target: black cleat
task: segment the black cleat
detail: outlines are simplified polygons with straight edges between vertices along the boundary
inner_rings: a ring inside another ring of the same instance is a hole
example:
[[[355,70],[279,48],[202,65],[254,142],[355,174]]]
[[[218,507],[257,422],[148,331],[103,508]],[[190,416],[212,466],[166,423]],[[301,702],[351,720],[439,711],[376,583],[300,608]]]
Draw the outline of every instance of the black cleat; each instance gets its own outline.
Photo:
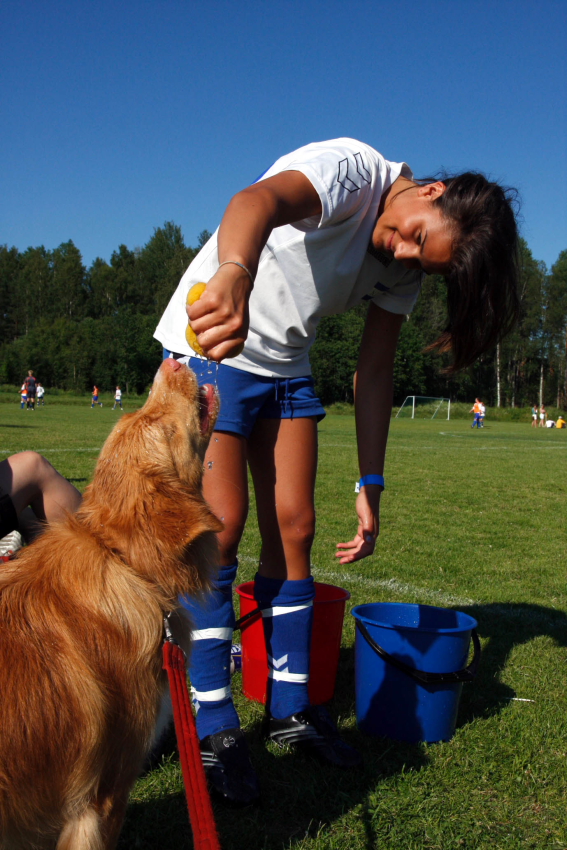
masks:
[[[281,746],[286,745],[294,746],[317,757],[321,761],[343,768],[359,767],[362,763],[362,757],[359,752],[342,740],[337,729],[326,708],[322,706],[311,706],[306,709],[281,720],[271,717],[267,712],[265,723],[265,731],[266,737]]]
[[[257,802],[260,794],[257,776],[250,760],[246,739],[240,729],[232,728],[205,737],[200,743],[202,761],[210,788],[225,801],[237,806],[247,806]]]

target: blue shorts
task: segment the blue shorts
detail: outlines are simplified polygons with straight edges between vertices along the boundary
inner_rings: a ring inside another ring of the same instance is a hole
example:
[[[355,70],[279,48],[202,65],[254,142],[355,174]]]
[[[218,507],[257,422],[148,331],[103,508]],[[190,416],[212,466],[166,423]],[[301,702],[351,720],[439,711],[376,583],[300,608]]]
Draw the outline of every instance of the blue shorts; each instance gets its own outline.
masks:
[[[311,376],[295,378],[275,378],[258,375],[232,367],[193,357],[172,353],[164,349],[164,358],[171,356],[186,363],[194,372],[200,385],[207,383],[214,384],[218,390],[221,404],[215,430],[230,432],[249,438],[257,419],[286,419],[316,417],[319,422],[325,417],[325,410],[315,393],[313,380]]]

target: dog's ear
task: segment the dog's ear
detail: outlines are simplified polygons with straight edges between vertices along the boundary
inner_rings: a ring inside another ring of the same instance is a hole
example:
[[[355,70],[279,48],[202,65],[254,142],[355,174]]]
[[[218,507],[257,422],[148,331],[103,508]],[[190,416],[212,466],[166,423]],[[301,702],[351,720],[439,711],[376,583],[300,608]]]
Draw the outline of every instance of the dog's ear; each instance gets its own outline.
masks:
[[[223,524],[212,512],[200,495],[193,496],[186,488],[175,493],[155,492],[151,500],[151,508],[137,511],[137,521],[133,527],[130,521],[121,529],[106,529],[107,537],[112,540],[112,547],[121,552],[129,564],[137,573],[150,575],[151,581],[160,585],[168,597],[205,589],[218,561],[217,533],[223,530]]]
[[[199,494],[194,494],[187,491],[179,490],[175,493],[158,492],[154,495],[152,517],[156,525],[152,535],[157,539],[169,542],[172,548],[179,550],[188,546],[201,536],[208,533],[216,534],[223,530],[223,524],[213,513],[209,507]]]

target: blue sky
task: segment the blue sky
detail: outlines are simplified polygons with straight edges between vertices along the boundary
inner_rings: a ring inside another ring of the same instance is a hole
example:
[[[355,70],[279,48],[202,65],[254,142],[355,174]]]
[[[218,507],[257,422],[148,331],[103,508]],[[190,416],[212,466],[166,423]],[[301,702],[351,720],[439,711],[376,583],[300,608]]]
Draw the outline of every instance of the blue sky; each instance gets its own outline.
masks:
[[[567,246],[567,0],[400,0],[393,2],[355,0],[242,2],[161,0],[71,0],[4,0],[0,10],[0,97],[2,125],[0,136],[0,244],[53,248],[72,238],[88,266],[97,255],[107,260],[121,242],[132,248],[145,245],[155,229],[169,219],[181,226],[187,243],[195,246],[200,230],[215,228],[231,195],[250,182],[280,155],[310,141],[350,135],[373,145],[391,160],[406,160],[418,176],[449,170],[477,169],[521,191],[523,233],[535,257],[550,266]]]

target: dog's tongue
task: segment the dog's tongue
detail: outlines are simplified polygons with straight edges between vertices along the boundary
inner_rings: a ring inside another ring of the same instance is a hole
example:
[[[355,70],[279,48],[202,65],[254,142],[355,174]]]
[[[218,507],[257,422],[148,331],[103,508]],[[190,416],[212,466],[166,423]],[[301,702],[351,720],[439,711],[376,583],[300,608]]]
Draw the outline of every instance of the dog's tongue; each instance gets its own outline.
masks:
[[[215,392],[213,386],[210,384],[205,384],[200,387],[200,418],[201,432],[204,436],[208,432],[210,421],[210,417],[213,410],[213,406],[215,402]]]

